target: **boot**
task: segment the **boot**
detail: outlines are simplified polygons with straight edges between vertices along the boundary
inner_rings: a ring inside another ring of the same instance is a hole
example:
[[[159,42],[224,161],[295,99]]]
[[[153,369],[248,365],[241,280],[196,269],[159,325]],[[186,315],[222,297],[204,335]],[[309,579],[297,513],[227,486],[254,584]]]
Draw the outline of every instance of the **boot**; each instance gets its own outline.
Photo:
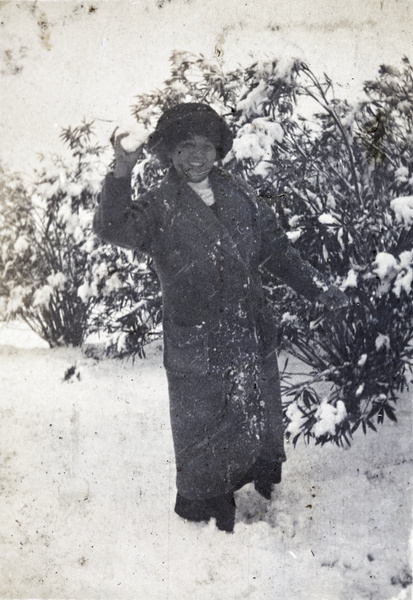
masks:
[[[259,494],[270,501],[273,489],[273,484],[277,484],[281,482],[282,474],[282,463],[278,461],[272,462],[266,461],[265,459],[259,458],[254,466],[254,487]]]
[[[229,532],[233,532],[235,520],[235,511],[236,507],[233,494],[231,493],[221,496],[200,500],[191,500],[184,497],[178,493],[176,498],[175,511],[179,516],[185,519],[196,522],[204,521],[208,522],[212,517],[216,519],[216,524],[218,529]]]
[[[211,499],[212,511],[212,516],[216,518],[216,524],[217,528],[228,533],[232,533],[234,529],[236,506],[233,493],[228,494]]]

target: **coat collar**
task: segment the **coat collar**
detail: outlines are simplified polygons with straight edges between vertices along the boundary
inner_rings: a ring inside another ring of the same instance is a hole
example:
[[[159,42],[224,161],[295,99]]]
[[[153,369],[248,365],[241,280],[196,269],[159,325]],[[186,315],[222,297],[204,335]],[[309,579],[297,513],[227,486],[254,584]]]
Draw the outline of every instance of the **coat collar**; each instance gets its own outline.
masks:
[[[183,180],[177,174],[172,167],[165,178],[163,184],[164,190],[167,191],[168,200],[176,203],[176,208],[215,246],[219,246],[222,251],[242,262],[246,266],[248,254],[245,250],[245,239],[246,231],[242,231],[241,224],[245,222],[246,203],[241,201],[240,197],[241,193],[245,198],[245,193],[235,186],[230,175],[216,168],[211,171],[210,179],[219,213],[219,217],[208,207],[194,190]],[[238,240],[243,244],[236,245]]]

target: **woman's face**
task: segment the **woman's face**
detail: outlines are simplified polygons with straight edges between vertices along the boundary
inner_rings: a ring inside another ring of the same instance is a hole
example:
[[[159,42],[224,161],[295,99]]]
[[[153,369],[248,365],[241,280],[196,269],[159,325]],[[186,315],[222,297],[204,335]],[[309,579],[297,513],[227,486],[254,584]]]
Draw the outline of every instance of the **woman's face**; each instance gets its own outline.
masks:
[[[179,176],[187,181],[195,183],[203,181],[207,177],[215,162],[217,153],[214,144],[204,136],[199,135],[195,135],[179,143],[175,148],[171,156],[173,164]]]

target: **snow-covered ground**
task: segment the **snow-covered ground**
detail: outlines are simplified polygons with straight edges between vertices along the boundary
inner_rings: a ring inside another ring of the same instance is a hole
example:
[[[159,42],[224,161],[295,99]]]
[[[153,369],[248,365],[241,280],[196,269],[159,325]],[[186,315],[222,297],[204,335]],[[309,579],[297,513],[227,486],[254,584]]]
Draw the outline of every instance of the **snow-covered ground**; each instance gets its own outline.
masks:
[[[0,598],[178,600],[383,600],[411,598],[410,573],[412,426],[411,392],[399,399],[398,423],[385,422],[377,434],[357,435],[350,450],[329,446],[287,446],[288,458],[281,483],[270,503],[259,496],[250,484],[236,493],[237,519],[234,534],[219,532],[213,524],[194,524],[183,521],[173,511],[175,494],[173,449],[169,422],[167,390],[159,343],[152,345],[145,361],[124,362],[86,358],[76,349],[49,350],[22,328],[0,329],[1,486],[0,509]]]

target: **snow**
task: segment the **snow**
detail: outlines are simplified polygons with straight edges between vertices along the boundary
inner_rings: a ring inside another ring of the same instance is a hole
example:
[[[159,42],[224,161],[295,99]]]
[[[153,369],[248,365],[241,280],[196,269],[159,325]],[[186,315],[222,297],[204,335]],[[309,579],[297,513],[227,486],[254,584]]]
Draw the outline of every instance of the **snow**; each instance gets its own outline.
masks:
[[[271,89],[270,88],[264,79],[262,79],[255,88],[248,92],[247,96],[241,100],[237,103],[236,110],[244,114],[246,118],[250,118],[255,115],[260,113],[260,108],[263,103],[267,101],[271,93]]]
[[[383,291],[388,291],[391,282],[393,285],[392,290],[398,298],[403,291],[410,293],[413,281],[413,250],[400,253],[399,259],[388,253],[382,252],[377,254],[376,258],[373,265],[374,267],[373,272],[377,274],[381,281]]]
[[[367,354],[363,353],[357,363],[359,367],[363,367],[365,364],[367,360]]]
[[[347,276],[342,283],[340,287],[340,288],[343,292],[345,289],[353,287],[353,288],[357,287],[358,274],[357,273],[354,269],[350,269],[347,275]]]
[[[33,307],[42,306],[48,306],[51,298],[54,292],[50,285],[45,285],[40,288],[36,290],[34,294],[32,303]]]
[[[237,513],[234,535],[219,532],[214,525],[187,523],[174,513],[175,469],[165,375],[159,341],[148,348],[148,359],[140,361],[93,360],[82,355],[78,349],[48,349],[23,329],[0,329],[1,391],[0,405],[3,429],[0,437],[2,494],[0,512],[1,568],[0,598],[38,598],[188,600],[272,600],[279,597],[285,600],[402,600],[409,597],[409,534],[411,527],[411,404],[408,392],[399,399],[398,423],[386,421],[377,434],[356,432],[353,447],[287,445],[288,459],[271,503],[265,500],[249,484],[236,493]],[[334,415],[327,403],[318,416],[329,426],[343,414],[340,406]]]
[[[289,240],[293,243],[295,243],[301,236],[303,232],[303,230],[301,229],[295,229],[297,230],[289,231],[286,234]]]
[[[393,276],[398,269],[398,263],[396,258],[391,254],[384,252],[380,252],[376,255],[375,262],[375,267],[373,271],[382,281],[387,278]]]
[[[377,351],[378,351],[383,348],[388,349],[390,349],[390,338],[386,335],[383,334],[379,334],[376,339],[375,342],[375,346]]]
[[[263,117],[259,117],[244,125],[238,131],[233,143],[232,152],[238,160],[250,159],[256,162],[265,160],[270,162],[272,155],[272,148],[274,144],[282,142],[284,134],[281,125]],[[265,169],[265,165],[260,165],[261,169]],[[265,175],[265,170],[261,174]]]
[[[331,213],[323,213],[318,217],[318,221],[322,224],[329,226],[330,225],[337,225],[337,221]]]
[[[142,124],[136,123],[135,127],[126,131],[126,129],[119,129],[116,133],[116,135],[120,135],[124,134],[125,136],[121,141],[121,145],[126,152],[133,152],[138,149],[141,145],[145,143],[148,137],[148,131],[146,127]],[[146,115],[142,115],[145,120]]]
[[[53,288],[56,288],[60,290],[64,290],[67,279],[66,275],[61,272],[57,272],[59,273],[54,273],[48,276],[47,279],[48,284]]]
[[[10,295],[6,302],[6,307],[5,314],[8,315],[12,314],[15,312],[17,312],[22,305],[27,294],[28,290],[21,285],[17,285],[11,290]]]
[[[398,183],[408,182],[407,181],[409,177],[409,170],[406,166],[402,166],[395,170],[395,178]]]
[[[406,228],[410,228],[413,224],[413,196],[407,196],[405,197],[398,197],[391,201],[391,207],[395,214],[398,223],[403,223]]]
[[[19,236],[14,244],[14,251],[19,255],[24,253],[29,247],[29,243],[27,239],[23,236]]]
[[[321,403],[316,412],[315,417],[317,421],[313,429],[313,431],[317,438],[329,433],[333,435],[336,433],[336,426],[342,423],[347,414],[344,403],[341,401],[337,402],[336,407],[328,403],[326,398]]]

